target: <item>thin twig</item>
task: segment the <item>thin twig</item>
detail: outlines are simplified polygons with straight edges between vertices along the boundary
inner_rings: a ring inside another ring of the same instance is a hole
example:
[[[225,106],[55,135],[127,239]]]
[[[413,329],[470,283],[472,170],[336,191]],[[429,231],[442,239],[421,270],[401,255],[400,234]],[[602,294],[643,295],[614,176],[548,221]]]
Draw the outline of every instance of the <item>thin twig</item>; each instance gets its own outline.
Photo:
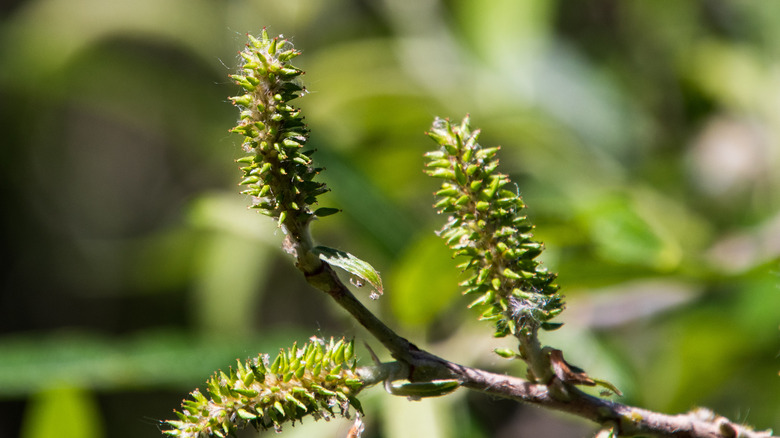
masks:
[[[327,264],[322,264],[322,268],[314,273],[306,273],[306,280],[315,287],[325,292],[347,311],[381,343],[387,348],[395,359],[407,365],[410,372],[409,380],[430,380],[438,378],[456,378],[464,387],[491,395],[527,403],[572,414],[588,419],[605,427],[613,427],[620,437],[643,435],[682,438],[764,438],[773,436],[771,431],[755,431],[745,426],[734,423],[705,409],[699,409],[681,415],[668,415],[614,402],[589,395],[554,377],[550,384],[535,384],[520,378],[497,374],[453,363],[421,349],[393,331],[360,302]]]

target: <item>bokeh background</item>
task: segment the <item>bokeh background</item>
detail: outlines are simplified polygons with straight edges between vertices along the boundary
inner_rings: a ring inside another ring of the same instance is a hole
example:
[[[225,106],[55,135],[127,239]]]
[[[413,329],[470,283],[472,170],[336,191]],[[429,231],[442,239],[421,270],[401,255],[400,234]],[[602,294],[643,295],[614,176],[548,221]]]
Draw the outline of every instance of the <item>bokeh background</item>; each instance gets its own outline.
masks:
[[[285,34],[305,53],[298,59],[309,94],[299,101],[312,132],[310,142],[332,190],[320,203],[344,211],[314,224],[316,240],[371,261],[383,274],[387,294],[369,305],[390,324],[422,346],[457,362],[522,375],[520,363],[504,361],[489,352],[512,342],[492,339],[490,325],[477,322],[457,290],[458,272],[435,231],[444,221],[430,209],[438,182],[422,175],[423,153],[434,144],[423,135],[436,115],[458,120],[469,112],[484,145],[502,145],[502,170],[512,176],[547,247],[543,262],[556,273],[568,303],[564,327],[543,340],[566,351],[567,359],[622,388],[624,402],[675,414],[700,405],[761,428],[780,427],[780,2],[699,1],[335,0],[17,0],[4,3],[0,12],[0,245],[0,437],[160,437],[158,424],[216,369],[314,335],[355,337],[381,351],[377,343],[322,294],[308,288],[279,248],[281,233],[267,218],[245,209],[249,201],[237,193],[239,138],[227,132],[238,115],[226,98],[238,90],[226,76],[235,70],[246,32]],[[590,423],[461,390],[448,397],[411,403],[375,388],[365,392],[367,437],[585,437],[594,432]],[[345,436],[350,421],[308,422],[285,429],[286,436]]]

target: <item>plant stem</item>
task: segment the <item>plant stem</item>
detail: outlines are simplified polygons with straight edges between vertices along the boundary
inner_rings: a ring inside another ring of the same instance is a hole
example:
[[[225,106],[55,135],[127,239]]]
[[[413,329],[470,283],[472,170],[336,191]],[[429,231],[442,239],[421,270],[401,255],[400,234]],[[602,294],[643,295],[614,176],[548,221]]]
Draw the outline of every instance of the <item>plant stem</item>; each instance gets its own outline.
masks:
[[[421,349],[395,332],[380,320],[354,296],[329,265],[323,263],[317,272],[305,273],[306,279],[312,286],[325,292],[347,311],[381,343],[387,348],[395,359],[407,365],[410,372],[409,380],[443,378],[457,379],[464,387],[491,395],[565,412],[585,418],[607,427],[614,427],[620,437],[643,435],[682,438],[764,438],[773,436],[771,431],[756,431],[701,409],[678,415],[668,415],[614,402],[589,395],[553,376],[544,384],[533,383],[520,378],[497,374],[453,363]],[[540,349],[531,349],[540,357],[544,352]]]
[[[346,310],[382,344],[392,355],[396,359],[403,362],[411,363],[413,359],[411,351],[420,351],[414,344],[396,333],[379,319],[359,301],[339,278],[335,272],[329,265],[322,263],[320,269],[316,272],[310,273],[304,272],[307,280],[311,285],[331,296],[340,306]]]

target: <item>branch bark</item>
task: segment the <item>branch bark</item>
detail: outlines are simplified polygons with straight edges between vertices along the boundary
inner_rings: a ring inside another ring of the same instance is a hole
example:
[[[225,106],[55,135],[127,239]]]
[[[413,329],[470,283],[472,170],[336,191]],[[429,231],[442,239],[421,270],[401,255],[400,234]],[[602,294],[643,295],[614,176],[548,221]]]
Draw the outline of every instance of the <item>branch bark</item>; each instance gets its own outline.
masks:
[[[549,384],[536,384],[520,378],[498,374],[453,363],[421,349],[395,332],[380,320],[357,299],[329,265],[322,263],[315,272],[304,272],[307,281],[313,286],[329,295],[361,324],[391,353],[394,358],[405,365],[410,374],[407,378],[411,381],[427,381],[444,378],[457,379],[463,387],[488,394],[576,415],[590,420],[606,428],[613,428],[618,436],[625,437],[641,435],[681,438],[764,438],[773,436],[771,431],[755,431],[746,426],[737,424],[706,409],[700,408],[684,414],[668,415],[595,397],[581,391],[574,386],[554,377]]]

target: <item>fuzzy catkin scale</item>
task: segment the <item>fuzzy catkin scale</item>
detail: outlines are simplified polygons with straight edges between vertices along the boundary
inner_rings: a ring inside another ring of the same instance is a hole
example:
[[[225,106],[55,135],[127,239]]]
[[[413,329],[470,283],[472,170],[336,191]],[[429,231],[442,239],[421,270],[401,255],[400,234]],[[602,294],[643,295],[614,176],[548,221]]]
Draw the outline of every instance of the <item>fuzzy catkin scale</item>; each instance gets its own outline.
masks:
[[[469,306],[481,309],[481,319],[495,322],[495,336],[533,334],[540,328],[549,330],[561,326],[549,321],[563,310],[563,301],[554,282],[555,275],[548,272],[535,258],[542,253],[543,246],[532,239],[532,225],[522,213],[525,205],[518,194],[505,188],[510,182],[506,175],[496,172],[498,161],[495,156],[499,148],[484,148],[476,142],[480,131],[470,129],[468,116],[458,125],[452,125],[448,120],[437,118],[427,134],[440,145],[440,149],[427,153],[426,173],[445,180],[438,192],[435,207],[441,213],[449,213],[449,218],[439,234],[453,251],[455,256],[466,256],[466,261],[459,266],[472,275],[461,283],[465,294],[477,297]]]
[[[196,389],[191,394],[191,399],[183,402],[181,411],[175,411],[179,419],[165,422],[169,429],[164,431],[169,436],[186,438],[232,436],[239,429],[250,423],[258,429],[273,428],[279,432],[284,422],[294,422],[310,414],[316,419],[329,419],[336,415],[349,416],[349,406],[362,410],[358,401],[354,396],[365,386],[357,372],[353,341],[313,339],[299,349],[296,344],[286,351],[282,350],[272,363],[263,355],[245,362],[238,361],[236,369],[231,368],[228,373],[218,372],[207,381],[207,395]]]
[[[313,216],[323,216],[334,213],[334,209],[322,208],[312,212],[310,205],[315,204],[317,197],[328,190],[325,185],[313,180],[320,170],[314,167],[311,158],[312,151],[302,151],[308,139],[308,130],[299,109],[291,105],[291,101],[301,96],[306,91],[297,81],[303,72],[289,62],[300,54],[288,40],[278,38],[269,38],[265,28],[259,38],[248,36],[250,41],[240,54],[244,62],[239,73],[231,76],[242,89],[243,94],[229,98],[240,110],[239,123],[230,131],[240,134],[244,137],[242,148],[248,154],[237,161],[242,165],[243,179],[240,184],[248,187],[242,193],[252,196],[252,207],[277,220],[279,225],[306,224]]]

